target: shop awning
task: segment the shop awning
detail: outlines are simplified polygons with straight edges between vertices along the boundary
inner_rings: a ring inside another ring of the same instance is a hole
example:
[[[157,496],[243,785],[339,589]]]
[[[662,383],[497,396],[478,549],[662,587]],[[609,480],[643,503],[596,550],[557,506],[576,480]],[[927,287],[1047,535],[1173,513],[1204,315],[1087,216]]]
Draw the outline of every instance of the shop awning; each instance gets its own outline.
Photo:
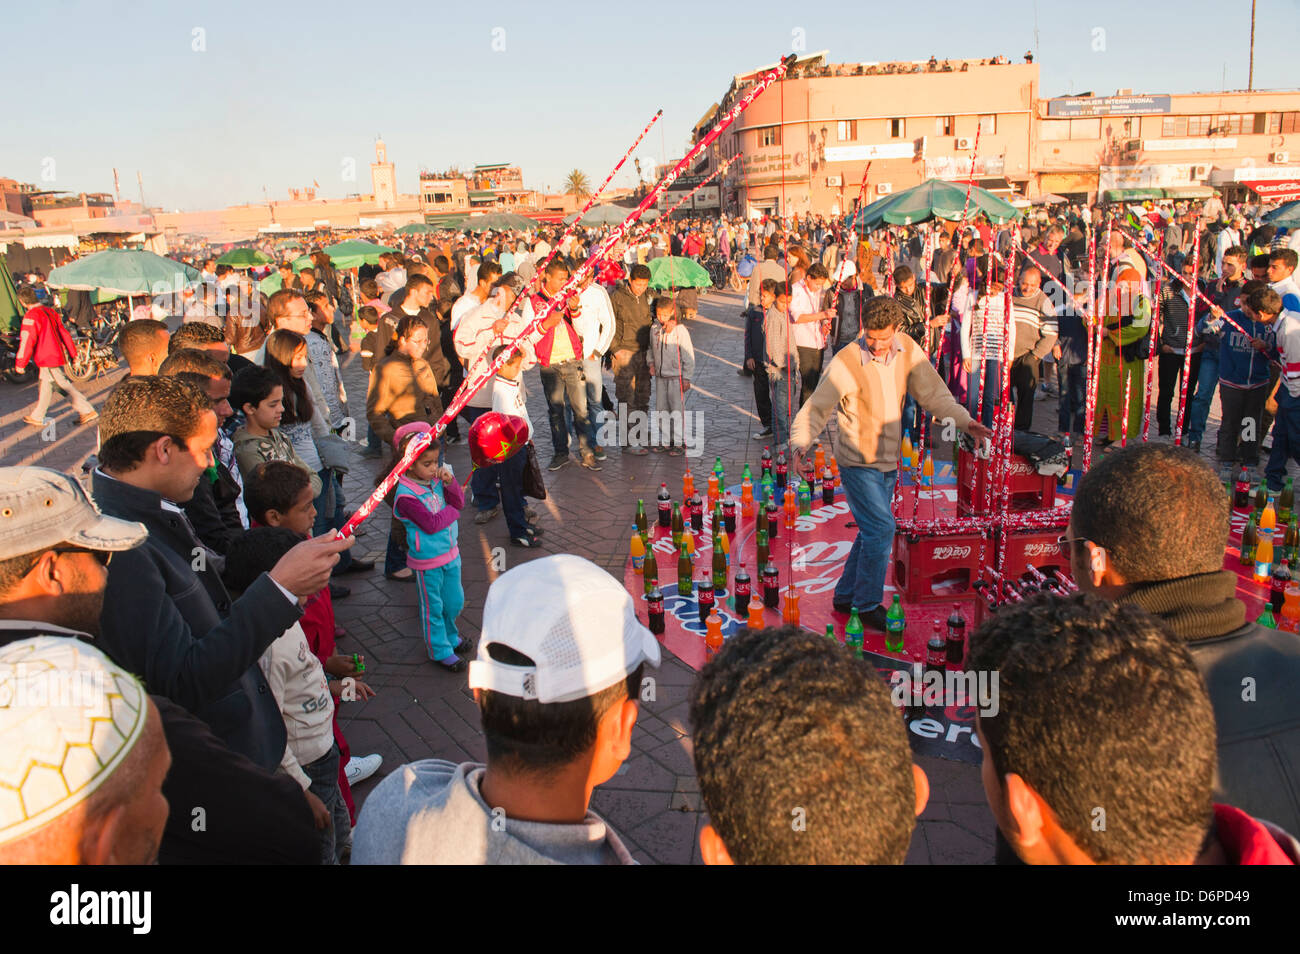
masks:
[[[1168,186],[1163,188],[1164,198],[1171,199],[1197,199],[1210,198],[1218,194],[1213,187],[1202,185],[1189,185],[1187,186]]]
[[[1165,198],[1165,190],[1158,188],[1131,188],[1127,189],[1114,189],[1106,190],[1103,194],[1103,201],[1110,203],[1152,200]]]
[[[1276,180],[1272,181],[1242,181],[1241,184],[1246,186],[1256,193],[1261,199],[1269,201],[1288,201],[1300,199],[1300,180]]]

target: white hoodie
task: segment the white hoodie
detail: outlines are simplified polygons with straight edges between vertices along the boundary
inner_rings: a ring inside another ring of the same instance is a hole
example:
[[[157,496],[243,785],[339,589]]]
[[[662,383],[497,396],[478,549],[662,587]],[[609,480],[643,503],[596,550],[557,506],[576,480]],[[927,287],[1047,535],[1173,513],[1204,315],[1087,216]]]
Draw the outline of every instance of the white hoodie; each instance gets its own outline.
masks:
[[[329,753],[334,742],[332,722],[334,703],[322,665],[313,652],[299,623],[295,623],[271,644],[259,659],[259,663],[279,707],[286,726],[287,743],[281,766],[304,790],[310,787],[311,779],[301,767],[316,761]]]

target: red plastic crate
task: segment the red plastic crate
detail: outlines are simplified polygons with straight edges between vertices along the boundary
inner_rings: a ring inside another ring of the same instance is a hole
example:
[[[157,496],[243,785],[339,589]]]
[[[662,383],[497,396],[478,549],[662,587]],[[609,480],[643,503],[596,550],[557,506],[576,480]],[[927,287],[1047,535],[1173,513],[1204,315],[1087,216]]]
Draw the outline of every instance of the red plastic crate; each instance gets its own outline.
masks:
[[[1049,569],[1054,569],[1066,576],[1070,576],[1069,559],[1061,554],[1056,540],[1065,533],[1065,527],[1036,530],[1013,531],[1006,534],[1005,540],[1006,552],[1003,558],[1003,579],[1015,581],[1025,573],[1027,566],[1032,565],[1045,574]]]
[[[952,600],[971,594],[973,583],[979,576],[980,533],[944,535],[920,535],[900,532],[895,535],[893,555],[894,561],[894,584],[905,601]],[[992,547],[988,545],[985,554],[987,560],[992,554]]]
[[[1040,474],[1026,457],[1012,454],[1006,476],[1009,486],[1008,511],[1015,512],[1052,508],[1055,504],[1057,476]],[[959,452],[958,469],[958,509],[964,515],[984,515],[985,478],[994,476],[994,465],[981,466],[970,451],[963,449]]]

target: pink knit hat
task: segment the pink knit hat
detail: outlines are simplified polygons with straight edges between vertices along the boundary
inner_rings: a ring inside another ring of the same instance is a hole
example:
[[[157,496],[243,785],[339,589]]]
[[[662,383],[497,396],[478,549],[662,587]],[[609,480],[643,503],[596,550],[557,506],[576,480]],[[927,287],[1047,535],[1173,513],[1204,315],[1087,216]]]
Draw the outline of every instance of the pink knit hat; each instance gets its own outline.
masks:
[[[393,439],[393,444],[395,449],[399,449],[403,440],[409,435],[432,432],[433,426],[424,421],[416,421],[404,425],[398,428]]]

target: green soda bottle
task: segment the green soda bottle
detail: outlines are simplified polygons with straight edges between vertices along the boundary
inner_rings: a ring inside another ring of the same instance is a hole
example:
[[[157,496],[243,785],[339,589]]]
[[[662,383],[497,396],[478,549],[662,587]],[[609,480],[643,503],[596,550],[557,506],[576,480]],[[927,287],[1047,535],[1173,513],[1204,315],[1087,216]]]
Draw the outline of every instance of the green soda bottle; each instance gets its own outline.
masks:
[[[752,484],[752,476],[751,469],[748,463],[743,466],[742,481],[750,481]]]
[[[845,628],[846,639],[845,644],[853,649],[857,656],[861,656],[864,629],[859,615],[856,608],[851,608],[849,618]]]
[[[812,491],[808,482],[805,478],[801,477],[797,489],[798,514],[807,516],[811,514],[811,509]]]
[[[1273,613],[1271,604],[1265,603],[1263,611],[1255,621],[1257,624],[1270,629],[1278,629],[1277,623]]]
[[[693,591],[693,567],[690,555],[683,546],[679,552],[677,589],[679,596],[690,596]]]
[[[905,617],[899,595],[895,593],[891,606],[886,615],[887,628],[886,633],[886,648],[891,652],[902,652],[904,647]]]
[[[722,547],[719,529],[715,529],[712,541],[712,581],[716,592],[720,598],[727,585],[727,562]]]
[[[1240,550],[1240,561],[1243,566],[1249,566],[1254,565],[1258,538],[1257,529],[1257,515],[1252,513],[1248,520],[1247,526],[1243,532]]]
[[[834,632],[834,624],[828,623],[826,627],[826,631],[825,635],[827,639],[834,642],[838,642]]]
[[[647,598],[653,593],[658,590],[658,572],[657,561],[652,548],[647,548],[643,570],[644,585]]]
[[[721,493],[725,488],[725,471],[720,456],[715,457],[715,464],[713,468],[713,472],[717,478],[719,491]]]
[[[636,526],[638,531],[645,537],[648,527],[648,522],[643,499],[639,499],[636,516]]]

